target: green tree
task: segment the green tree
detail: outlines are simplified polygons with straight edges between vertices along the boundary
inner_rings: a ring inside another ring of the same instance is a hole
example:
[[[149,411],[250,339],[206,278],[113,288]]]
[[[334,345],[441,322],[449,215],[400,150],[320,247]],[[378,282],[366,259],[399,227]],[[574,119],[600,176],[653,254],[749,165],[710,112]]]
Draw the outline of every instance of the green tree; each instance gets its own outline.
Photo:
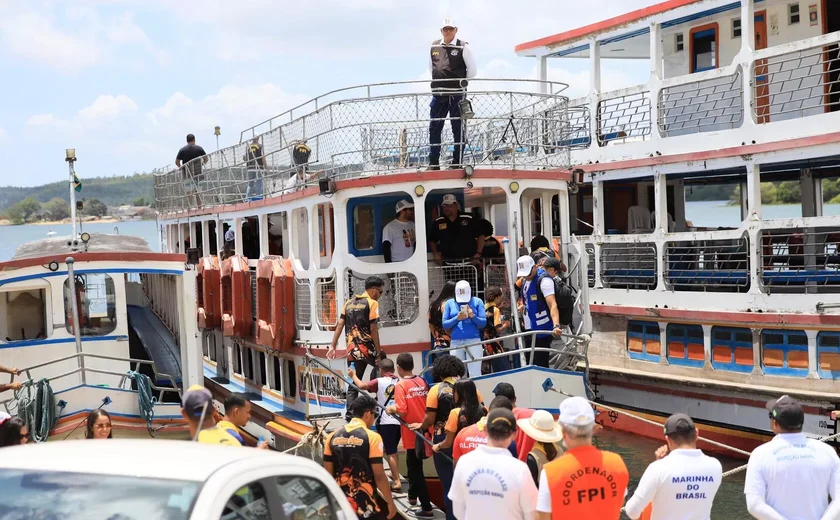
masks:
[[[777,193],[777,189],[775,184],[767,182],[769,183],[761,183],[760,187],[761,195],[761,204],[771,204],[776,201]]]
[[[823,179],[822,184],[823,193],[824,201],[833,201],[830,203],[838,203],[833,200],[840,197],[840,178],[836,179]]]
[[[134,200],[133,205],[137,207],[144,207],[148,205],[146,201],[143,197],[139,197]]]
[[[96,199],[90,199],[85,201],[84,202],[83,209],[83,213],[88,216],[102,217],[108,214],[108,209],[106,205],[100,201]]]
[[[62,220],[70,217],[70,208],[68,203],[64,199],[56,197],[44,204],[43,208],[47,217],[51,220]]]
[[[24,224],[26,220],[20,202],[10,207],[6,212],[5,216],[15,225]]]
[[[776,192],[775,203],[788,204],[797,204],[801,202],[801,194],[799,181],[785,181],[778,184],[776,188]]]

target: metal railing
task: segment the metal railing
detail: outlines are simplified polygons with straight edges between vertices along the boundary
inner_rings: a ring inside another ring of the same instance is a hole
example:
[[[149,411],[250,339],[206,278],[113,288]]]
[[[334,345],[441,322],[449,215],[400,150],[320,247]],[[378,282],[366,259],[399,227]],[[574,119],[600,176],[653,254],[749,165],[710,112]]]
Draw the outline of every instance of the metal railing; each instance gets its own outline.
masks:
[[[605,146],[611,143],[616,143],[645,140],[649,139],[651,131],[651,113],[650,92],[646,91],[638,92],[631,92],[636,88],[625,94],[618,95],[607,93],[598,105],[598,146]]]
[[[840,228],[805,228],[801,229],[766,229],[760,233],[761,253],[761,266],[760,277],[765,292],[837,292],[840,288]]]
[[[470,283],[471,288],[476,292],[476,296],[483,297],[483,291],[479,291],[479,265],[470,261],[460,261],[458,262],[446,262],[442,265],[438,265],[434,263],[428,264],[428,279],[430,295],[430,300],[434,300],[440,293],[447,281],[455,281],[464,280]]]
[[[667,242],[665,246],[665,280],[676,291],[737,292],[747,292],[750,286],[750,273],[748,239],[744,237],[740,239],[728,240],[699,240]]]
[[[177,297],[177,291],[178,277],[174,275],[158,274],[148,274],[144,273],[140,275],[144,294],[148,300],[150,308],[161,320],[171,333],[176,344],[180,346],[180,327],[179,304]]]
[[[488,259],[484,260],[483,278],[484,280],[484,290],[488,287],[498,287],[502,293],[502,304],[498,307],[503,316],[512,316],[511,311],[511,300],[509,274],[504,258],[498,259]]]
[[[663,88],[660,92],[658,103],[658,125],[662,136],[667,137],[737,128],[743,124],[743,83],[742,72],[739,66],[734,74],[726,76],[718,76]]]
[[[417,277],[413,273],[407,272],[377,274],[385,283],[384,290],[378,301],[380,318],[379,322],[381,326],[386,327],[400,326],[412,323],[419,316],[419,293]],[[369,273],[360,273],[345,269],[345,279],[348,295],[359,294],[363,293],[366,278],[375,274]]]
[[[569,168],[571,159],[568,144],[570,127],[567,118],[567,99],[557,94],[565,88],[564,84],[526,80],[470,80],[470,89],[466,94],[475,116],[464,121],[461,141],[456,143],[446,118],[431,120],[428,106],[432,98],[428,82],[391,83],[350,88],[314,100],[309,113],[299,116],[304,111],[301,107],[243,132],[243,139],[256,136],[263,149],[264,164],[249,154],[247,141],[191,161],[181,170],[169,167],[157,170],[155,176],[156,208],[161,212],[217,206],[278,195],[318,181],[309,174],[317,171],[317,178],[341,179],[392,173],[401,167],[416,169],[427,164],[430,150],[429,127],[434,120],[445,124],[441,149],[443,158],[457,145],[465,148],[462,162],[491,168],[522,169]],[[304,140],[312,150],[305,171],[296,165],[292,147]],[[536,93],[540,85],[548,85],[549,94]]]
[[[587,279],[587,283],[590,288],[594,288],[596,282],[595,251],[595,247],[594,243],[587,242],[583,245],[588,258]]]
[[[315,284],[317,297],[316,302],[316,321],[320,330],[330,330],[334,329],[338,321],[339,310],[336,298],[336,294],[337,285],[335,272],[328,278],[317,278]]]
[[[567,145],[572,149],[584,149],[589,147],[591,142],[590,131],[591,133],[590,110],[588,106],[569,106],[568,111],[569,131]]]
[[[658,278],[657,257],[656,243],[605,243],[600,245],[600,274],[603,286],[609,288],[652,289],[656,287]]]
[[[819,114],[836,109],[840,104],[840,51],[837,44],[829,47],[819,46],[755,61],[751,80],[754,96],[753,112],[757,123],[762,124],[770,122],[804,117]]]
[[[309,279],[302,279],[295,277],[295,322],[297,330],[309,330],[312,326],[312,293]]]

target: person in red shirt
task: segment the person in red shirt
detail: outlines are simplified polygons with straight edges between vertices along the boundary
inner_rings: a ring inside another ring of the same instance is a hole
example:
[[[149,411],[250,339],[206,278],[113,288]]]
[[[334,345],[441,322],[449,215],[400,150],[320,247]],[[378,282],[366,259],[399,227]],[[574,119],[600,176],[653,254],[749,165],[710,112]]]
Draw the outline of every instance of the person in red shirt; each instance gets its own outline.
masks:
[[[399,416],[401,420],[409,425],[401,424],[401,434],[403,445],[406,450],[406,461],[409,485],[409,504],[418,499],[422,510],[413,514],[419,518],[434,518],[433,508],[430,501],[423,470],[423,461],[417,454],[417,443],[423,442],[417,438],[417,430],[426,417],[426,403],[429,387],[423,378],[414,374],[414,359],[410,353],[401,353],[397,358],[397,372],[401,379],[396,384],[394,394],[394,404],[386,409],[386,413]]]
[[[476,423],[461,430],[456,436],[453,445],[453,458],[456,465],[460,457],[474,450],[481,445],[486,445],[488,441],[488,435],[486,430],[487,416],[485,416]],[[507,397],[499,396],[492,400],[489,407],[490,411],[501,408],[513,411],[513,406]],[[515,441],[510,443],[508,449],[513,457],[517,457],[517,449]]]
[[[534,414],[535,410],[526,408],[520,408],[516,407],[516,396],[514,388],[510,383],[502,382],[497,384],[493,391],[495,396],[504,396],[508,398],[513,405],[513,413],[518,422],[521,419],[528,419]],[[534,446],[535,440],[531,438],[520,428],[517,431],[517,435],[515,440],[517,449],[517,459],[527,462],[528,455]]]

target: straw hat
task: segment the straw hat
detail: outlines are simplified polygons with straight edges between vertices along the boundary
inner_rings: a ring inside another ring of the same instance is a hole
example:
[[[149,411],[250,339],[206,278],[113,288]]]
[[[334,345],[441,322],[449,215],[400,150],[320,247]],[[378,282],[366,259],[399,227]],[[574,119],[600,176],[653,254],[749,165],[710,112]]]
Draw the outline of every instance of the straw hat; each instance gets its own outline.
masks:
[[[530,418],[518,419],[517,426],[525,432],[530,437],[536,441],[547,443],[554,443],[562,440],[562,428],[559,424],[555,422],[551,414],[544,410],[537,410]]]

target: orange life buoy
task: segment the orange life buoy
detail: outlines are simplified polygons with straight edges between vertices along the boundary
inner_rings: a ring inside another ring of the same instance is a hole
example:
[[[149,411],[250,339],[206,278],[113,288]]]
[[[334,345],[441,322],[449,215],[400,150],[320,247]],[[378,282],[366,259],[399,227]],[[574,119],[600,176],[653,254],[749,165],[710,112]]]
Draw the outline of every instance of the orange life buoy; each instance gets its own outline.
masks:
[[[218,327],[220,323],[220,310],[221,300],[219,295],[220,279],[220,268],[218,258],[214,256],[201,258],[198,265],[196,282],[197,286],[198,314],[198,327],[204,329],[210,329]]]
[[[295,316],[294,297],[295,293],[294,274],[290,260],[277,257],[272,257],[259,260],[257,268],[257,340],[260,345],[277,350],[290,350],[294,347],[295,327]]]
[[[223,261],[221,269],[221,307],[223,332],[224,336],[232,336],[245,337],[250,336],[250,330],[252,322],[251,295],[251,275],[247,258],[240,256],[232,256]]]

